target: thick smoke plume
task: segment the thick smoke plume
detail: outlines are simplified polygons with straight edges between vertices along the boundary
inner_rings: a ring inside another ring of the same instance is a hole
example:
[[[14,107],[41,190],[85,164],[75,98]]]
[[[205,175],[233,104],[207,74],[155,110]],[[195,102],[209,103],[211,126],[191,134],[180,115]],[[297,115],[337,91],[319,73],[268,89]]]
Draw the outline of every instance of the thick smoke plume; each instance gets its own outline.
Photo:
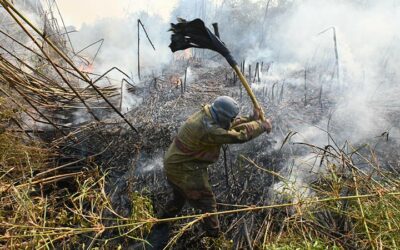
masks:
[[[148,33],[149,37],[155,46],[155,51],[151,46],[141,26],[140,29],[140,57],[141,75],[147,75],[160,73],[160,70],[171,60],[172,56],[168,48],[169,36],[167,32],[168,24],[158,16],[151,16],[143,12],[141,13],[133,13],[123,18],[107,18],[101,19],[93,24],[84,24],[80,27],[79,32],[71,34],[71,38],[77,50],[87,47],[87,45],[104,38],[104,42],[97,53],[100,43],[89,48],[82,52],[85,57],[92,58],[98,53],[93,64],[95,71],[100,72],[105,71],[115,66],[128,73],[136,80],[138,80],[137,61],[138,54],[137,23],[138,18],[143,23]]]
[[[275,66],[272,70],[270,77],[283,80],[293,71],[307,71],[311,81],[327,90],[333,102],[331,106],[325,110],[326,116],[316,124],[307,123],[291,128],[298,133],[291,140],[295,142],[305,142],[317,145],[322,147],[332,143],[326,132],[330,133],[337,144],[342,146],[347,140],[354,145],[365,143],[376,143],[377,138],[384,133],[388,133],[393,143],[399,143],[399,128],[397,115],[400,110],[400,103],[397,97],[399,90],[398,73],[394,67],[400,58],[400,47],[398,35],[396,31],[400,24],[400,19],[396,18],[400,10],[400,6],[393,1],[366,1],[358,3],[345,1],[299,1],[291,5],[287,11],[275,17],[269,30],[266,49],[257,47],[248,50],[249,59],[258,58],[267,58],[274,62]],[[291,170],[290,180],[294,181],[297,191],[310,177],[311,170],[318,161],[313,160],[314,164],[310,164],[310,156],[296,157],[294,165],[290,166]],[[336,71],[335,46],[332,31],[336,32],[339,71]],[[288,79],[288,85],[303,85],[305,81],[298,79]],[[307,120],[307,118],[294,114],[286,114],[292,115],[294,119]],[[279,190],[281,182],[274,187]],[[310,109],[305,105],[304,109]]]

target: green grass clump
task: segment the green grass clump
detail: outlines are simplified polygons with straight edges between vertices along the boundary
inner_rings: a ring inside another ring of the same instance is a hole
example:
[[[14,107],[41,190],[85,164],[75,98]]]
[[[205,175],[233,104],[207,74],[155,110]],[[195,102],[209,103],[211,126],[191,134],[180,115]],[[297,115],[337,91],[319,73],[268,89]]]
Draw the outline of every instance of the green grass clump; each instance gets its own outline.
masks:
[[[134,223],[138,221],[150,221],[154,218],[153,207],[151,200],[147,197],[140,194],[136,192],[135,191],[132,195],[131,193],[132,208],[131,217],[130,215],[129,223]],[[151,223],[145,223],[140,227],[136,230],[130,233],[130,237],[131,236],[135,239],[142,239],[150,232],[151,228],[154,225]]]

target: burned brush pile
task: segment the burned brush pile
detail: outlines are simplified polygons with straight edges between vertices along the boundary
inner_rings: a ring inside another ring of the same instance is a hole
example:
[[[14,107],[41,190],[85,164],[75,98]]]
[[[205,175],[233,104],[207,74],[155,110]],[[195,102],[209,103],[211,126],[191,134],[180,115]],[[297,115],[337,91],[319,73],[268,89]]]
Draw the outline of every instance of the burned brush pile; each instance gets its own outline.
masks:
[[[210,181],[217,199],[221,225],[224,236],[216,240],[202,237],[201,228],[190,224],[202,217],[183,218],[172,224],[174,233],[169,246],[175,249],[201,249],[286,248],[307,247],[323,248],[335,246],[339,248],[368,248],[373,244],[372,235],[377,236],[386,229],[389,237],[381,240],[392,246],[398,245],[398,240],[393,233],[399,222],[391,216],[386,217],[387,210],[381,214],[386,222],[384,229],[372,226],[379,221],[375,209],[387,203],[396,206],[397,194],[399,183],[394,171],[386,167],[382,168],[381,164],[390,164],[392,169],[398,169],[398,163],[395,159],[396,152],[392,151],[397,145],[396,141],[376,138],[366,144],[352,145],[348,142],[340,146],[329,132],[323,131],[330,138],[331,144],[324,147],[292,140],[300,124],[307,123],[311,127],[318,127],[329,115],[330,108],[334,103],[332,96],[334,92],[327,90],[323,94],[320,85],[313,81],[318,72],[309,73],[309,96],[304,96],[303,86],[298,87],[290,81],[304,80],[304,72],[294,72],[281,82],[268,82],[264,88],[257,88],[257,82],[253,83],[258,97],[268,109],[267,113],[274,120],[274,132],[270,135],[265,135],[249,143],[225,147],[218,162],[209,168]],[[128,193],[139,193],[152,201],[155,214],[159,213],[171,194],[162,171],[162,154],[187,116],[199,109],[201,103],[208,103],[218,95],[228,94],[240,101],[243,113],[249,112],[251,108],[238,83],[226,76],[226,68],[200,66],[200,68],[192,67],[197,76],[195,81],[187,87],[187,91],[160,88],[158,93],[154,93],[152,98],[131,114],[145,120],[152,120],[146,130],[151,131],[152,135],[144,148],[151,148],[141,153],[137,164],[128,169],[130,172],[126,178],[135,181]],[[379,200],[376,193],[381,187],[386,191],[388,196],[383,200]],[[182,215],[190,216],[199,212],[187,206]],[[390,150],[391,160],[387,158],[388,152],[382,153],[382,143],[386,150]],[[140,119],[136,119],[135,124],[141,124]],[[124,197],[123,192],[116,197]],[[378,153],[377,158],[370,157]],[[363,223],[369,221],[370,225]],[[267,68],[263,73],[268,73]]]

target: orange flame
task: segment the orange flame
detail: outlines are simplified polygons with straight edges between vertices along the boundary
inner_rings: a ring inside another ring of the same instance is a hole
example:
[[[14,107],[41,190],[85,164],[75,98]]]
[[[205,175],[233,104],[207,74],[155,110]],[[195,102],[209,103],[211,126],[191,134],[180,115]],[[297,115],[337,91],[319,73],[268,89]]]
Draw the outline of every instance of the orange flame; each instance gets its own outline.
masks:
[[[170,76],[170,80],[171,84],[177,87],[182,83],[182,81],[180,77],[180,76],[175,74],[175,75]]]
[[[94,68],[93,64],[87,64],[89,65],[84,64],[82,65],[80,65],[79,70],[85,73],[92,73],[94,72]]]
[[[186,49],[182,51],[178,51],[174,53],[174,59],[177,60],[188,60],[192,59],[193,55],[192,56],[192,51],[189,47],[189,49]]]

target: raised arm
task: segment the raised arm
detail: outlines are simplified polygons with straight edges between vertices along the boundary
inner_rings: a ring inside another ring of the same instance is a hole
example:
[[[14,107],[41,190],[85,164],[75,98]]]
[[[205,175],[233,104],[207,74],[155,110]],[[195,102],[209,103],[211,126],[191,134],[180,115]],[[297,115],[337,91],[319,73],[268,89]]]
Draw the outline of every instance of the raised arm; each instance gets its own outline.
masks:
[[[207,136],[206,141],[212,144],[228,144],[243,143],[248,141],[257,137],[267,130],[268,133],[271,129],[271,123],[267,120],[263,122],[260,120],[256,120],[258,121],[253,121],[241,123],[227,130],[220,128],[211,129]]]

